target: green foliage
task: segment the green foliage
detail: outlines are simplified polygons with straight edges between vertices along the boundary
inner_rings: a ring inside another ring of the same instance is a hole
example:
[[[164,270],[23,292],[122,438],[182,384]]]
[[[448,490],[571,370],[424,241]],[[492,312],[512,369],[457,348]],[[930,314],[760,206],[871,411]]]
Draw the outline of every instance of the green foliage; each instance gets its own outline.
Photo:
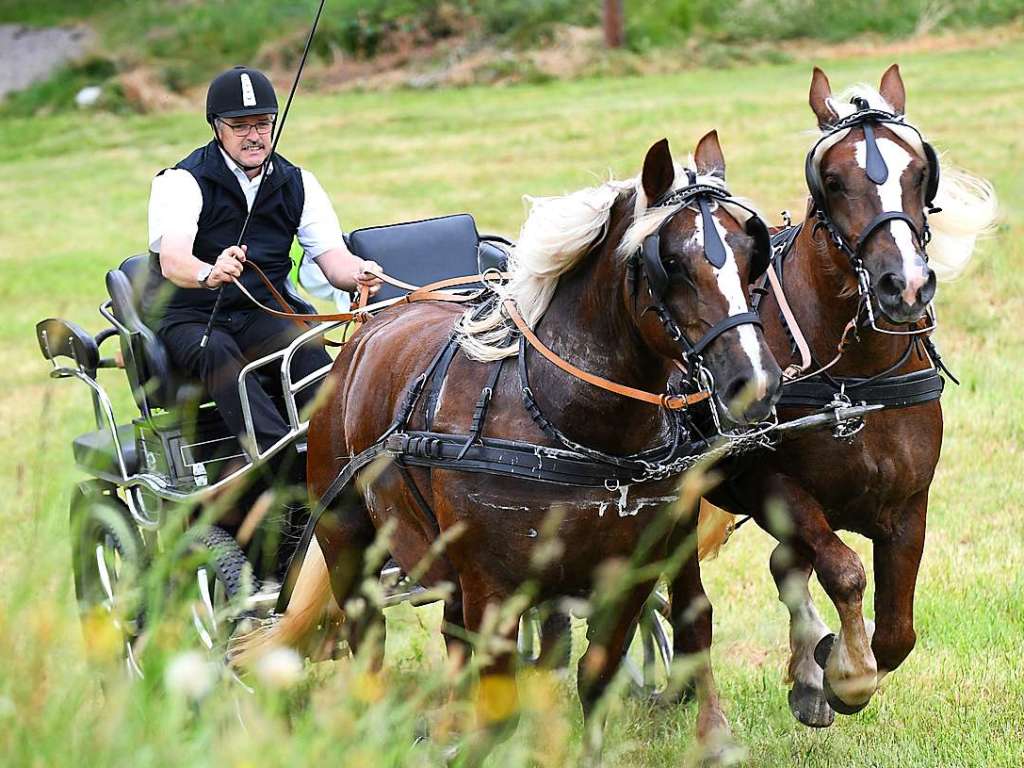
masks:
[[[756,3],[745,0],[650,0],[646,2],[626,3],[631,46],[642,48],[676,42],[678,35],[692,35],[730,41],[776,40],[803,37],[837,41],[866,33],[876,33],[891,37],[900,37],[945,26],[961,27],[1005,23],[1024,16],[1024,4],[1019,0],[876,0],[849,0],[839,3],[832,0],[762,0]]]
[[[139,65],[153,66],[169,88],[180,92],[204,83],[219,70],[236,63],[292,68],[299,58],[316,5],[315,0],[216,0],[91,0],[0,0],[0,23],[53,24],[86,21],[98,31],[104,54],[121,70]],[[839,3],[828,0],[625,0],[627,46],[634,51],[700,47],[700,62],[729,65],[751,60],[748,44],[803,37],[840,41],[865,32],[898,37],[933,28],[999,24],[1023,17],[1023,0],[851,0]],[[488,39],[499,47],[528,48],[545,45],[559,24],[595,27],[601,24],[601,3],[566,0],[331,0],[322,18],[312,53],[321,61],[331,61],[338,52],[359,58],[412,49],[455,36]],[[52,83],[34,87],[1,111],[11,115],[70,108],[69,91],[83,80],[84,70],[59,73]],[[108,82],[108,108],[124,108],[116,87]],[[499,59],[482,70],[484,79],[508,66]]]
[[[108,58],[93,57],[63,70],[54,77],[32,88],[10,94],[2,107],[9,116],[27,116],[44,114],[55,109],[64,109],[73,104],[75,95],[83,88],[101,83],[104,89],[98,106],[108,111],[123,112],[130,110],[119,88],[112,80],[117,72],[117,65]]]

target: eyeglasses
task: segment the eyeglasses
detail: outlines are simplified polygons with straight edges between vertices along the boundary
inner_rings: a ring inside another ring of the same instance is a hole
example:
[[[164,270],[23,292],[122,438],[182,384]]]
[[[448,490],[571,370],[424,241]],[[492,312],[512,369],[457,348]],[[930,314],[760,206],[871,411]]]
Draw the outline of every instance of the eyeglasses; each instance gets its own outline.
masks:
[[[234,124],[218,118],[219,122],[226,127],[230,128],[235,137],[244,138],[249,135],[250,132],[254,127],[258,135],[268,135],[272,130],[275,122],[271,120],[263,120],[252,123],[246,123]]]

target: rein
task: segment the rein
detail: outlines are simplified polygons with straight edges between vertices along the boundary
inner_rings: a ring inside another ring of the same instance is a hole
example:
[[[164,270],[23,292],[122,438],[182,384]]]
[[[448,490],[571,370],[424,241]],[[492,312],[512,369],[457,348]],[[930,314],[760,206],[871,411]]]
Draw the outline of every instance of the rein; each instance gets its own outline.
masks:
[[[283,309],[277,310],[267,306],[254,297],[239,281],[234,281],[239,289],[263,312],[299,323],[312,322],[365,322],[375,311],[398,305],[424,301],[440,301],[452,303],[465,303],[478,299],[484,290],[466,294],[454,293],[445,289],[490,279],[507,277],[507,273],[489,273],[450,278],[421,286],[415,286],[381,272],[373,273],[384,282],[411,292],[404,296],[368,305],[363,297],[358,308],[348,312],[323,314],[302,314],[291,311],[285,299],[257,265],[249,264],[247,268],[253,268]],[[708,399],[711,393],[705,389],[692,394],[653,393],[616,383],[576,367],[545,346],[525,322],[512,299],[505,299],[503,305],[509,317],[527,342],[547,360],[574,377],[594,386],[627,398],[633,399],[673,411],[683,409]],[[331,342],[339,346],[343,343]]]
[[[521,315],[513,299],[507,299],[502,303],[505,311],[525,340],[540,354],[551,363],[572,376],[596,387],[624,397],[659,406],[668,410],[680,410],[710,398],[710,391],[702,390],[690,395],[665,393],[660,395],[613,382],[580,369],[562,358],[544,344],[529,327]]]

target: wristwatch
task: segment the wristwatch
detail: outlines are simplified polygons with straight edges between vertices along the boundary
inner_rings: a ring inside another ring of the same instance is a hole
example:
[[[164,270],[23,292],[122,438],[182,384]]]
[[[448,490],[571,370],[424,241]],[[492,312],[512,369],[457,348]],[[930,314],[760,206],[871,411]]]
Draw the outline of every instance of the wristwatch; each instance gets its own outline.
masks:
[[[209,290],[216,290],[214,286],[207,285],[207,281],[212,273],[214,266],[207,264],[201,268],[197,274],[196,279],[200,286]]]

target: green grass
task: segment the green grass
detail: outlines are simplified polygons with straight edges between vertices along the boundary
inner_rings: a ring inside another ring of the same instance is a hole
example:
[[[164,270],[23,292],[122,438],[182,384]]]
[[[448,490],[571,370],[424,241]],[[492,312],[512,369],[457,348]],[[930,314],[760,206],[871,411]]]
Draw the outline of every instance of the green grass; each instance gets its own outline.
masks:
[[[75,114],[0,123],[0,260],[3,264],[0,391],[0,499],[0,750],[5,765],[229,766],[340,763],[347,765],[441,765],[436,747],[408,747],[441,662],[434,614],[401,610],[391,618],[406,640],[391,651],[392,677],[382,685],[354,664],[322,665],[296,694],[241,697],[248,732],[239,727],[232,690],[219,689],[197,710],[167,695],[159,684],[161,666],[186,640],[182,623],[163,624],[147,683],[126,688],[110,681],[101,689],[85,665],[71,587],[67,524],[72,437],[92,428],[87,393],[78,383],[49,381],[34,339],[33,323],[54,314],[99,331],[104,272],[146,243],[146,202],[150,177],[207,139],[199,113],[149,117]],[[715,614],[714,664],[733,729],[756,766],[1020,766],[1024,760],[1024,418],[1021,414],[1024,310],[1024,236],[1020,84],[1024,71],[1024,40],[997,48],[903,56],[910,116],[949,159],[994,181],[1005,213],[998,237],[983,244],[965,278],[940,287],[940,344],[964,386],[947,389],[945,448],[932,494],[928,543],[917,592],[918,647],[867,710],[820,733],[802,728],[789,716],[782,679],[787,626],[766,568],[771,540],[748,525],[704,571]],[[809,65],[785,64],[637,79],[597,80],[516,88],[318,97],[299,94],[281,149],[289,158],[316,171],[347,228],[465,210],[476,213],[481,230],[515,233],[522,218],[521,194],[561,194],[607,175],[633,175],[652,141],[667,135],[681,155],[710,127],[720,129],[733,191],[754,197],[767,212],[803,208],[802,161],[813,119],[806,105]],[[694,709],[655,713],[629,700],[615,706],[608,732],[609,766],[677,766],[691,747]],[[573,694],[536,680],[523,727],[489,765],[569,765],[578,748],[579,719]],[[879,78],[889,58],[821,62],[836,85]],[[124,418],[131,413],[123,378],[113,371],[104,377]],[[849,536],[870,571],[868,545]]]

